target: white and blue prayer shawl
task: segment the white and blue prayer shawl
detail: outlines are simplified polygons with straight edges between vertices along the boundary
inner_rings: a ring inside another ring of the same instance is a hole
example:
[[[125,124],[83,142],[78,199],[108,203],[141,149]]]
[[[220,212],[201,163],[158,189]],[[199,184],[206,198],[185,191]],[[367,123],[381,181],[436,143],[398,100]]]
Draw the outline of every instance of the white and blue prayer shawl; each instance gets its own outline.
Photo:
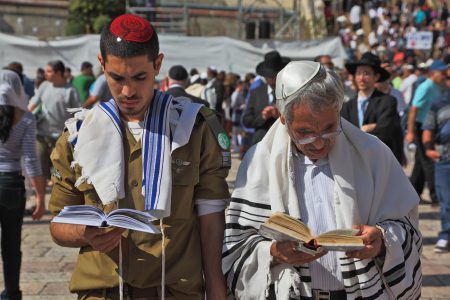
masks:
[[[164,295],[165,260],[164,256],[164,235],[162,223],[162,219],[170,215],[172,182],[171,165],[171,152],[188,143],[198,112],[203,105],[194,103],[190,100],[182,97],[174,98],[170,95],[155,90],[151,105],[145,115],[143,132],[141,140],[142,146],[142,194],[145,199],[145,209],[153,219],[160,219],[162,235],[162,294]],[[74,146],[74,160],[71,166],[80,165],[82,176],[76,180],[75,187],[85,182],[93,185],[101,201],[105,205],[115,202],[119,205],[119,200],[125,197],[124,175],[123,126],[120,120],[118,106],[113,98],[107,102],[100,102],[92,110],[80,109],[73,109],[74,117],[66,121],[66,126],[69,132],[69,140]],[[122,275],[121,246],[119,256],[119,277],[121,297],[122,297]]]
[[[359,299],[418,299],[421,294],[422,275],[420,261],[420,256],[422,249],[422,238],[418,228],[418,196],[391,151],[376,138],[361,131],[346,121],[342,120],[343,134],[337,137],[334,145],[328,156],[335,184],[334,191],[334,200],[337,228],[349,228],[356,223],[382,227],[386,249],[384,264],[377,259],[357,259],[346,257],[344,252],[338,253],[344,285],[348,300]],[[262,140],[248,151],[239,169],[230,205],[227,210],[223,254],[223,271],[226,277],[230,295],[238,299],[266,299],[271,283],[278,300],[297,299],[312,299],[311,280],[308,264],[297,266],[282,264],[271,267],[273,257],[269,254],[271,242],[257,233],[260,226],[276,211],[285,212],[301,220],[299,204],[302,199],[296,195],[294,172],[290,138],[284,125],[277,121]]]

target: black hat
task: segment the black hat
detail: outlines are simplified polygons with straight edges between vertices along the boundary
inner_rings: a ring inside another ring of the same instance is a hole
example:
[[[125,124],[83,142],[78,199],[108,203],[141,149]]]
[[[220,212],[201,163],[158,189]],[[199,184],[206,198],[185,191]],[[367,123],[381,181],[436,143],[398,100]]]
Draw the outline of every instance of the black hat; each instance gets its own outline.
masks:
[[[169,70],[169,72],[168,74],[171,79],[179,81],[183,81],[187,79],[188,77],[188,73],[186,69],[183,66],[179,65],[174,65],[176,66],[172,66]]]
[[[369,66],[373,68],[375,72],[376,73],[380,74],[378,81],[378,82],[382,82],[385,81],[390,78],[390,74],[388,71],[381,67],[381,62],[378,56],[375,55],[370,52],[367,52],[363,54],[361,58],[358,62],[344,64],[349,73],[353,75],[355,75],[357,67],[360,66]]]
[[[256,73],[259,75],[264,77],[275,78],[279,71],[281,71],[290,61],[291,60],[287,57],[281,57],[278,51],[273,51],[266,53],[264,57],[264,61],[258,64],[256,68]]]

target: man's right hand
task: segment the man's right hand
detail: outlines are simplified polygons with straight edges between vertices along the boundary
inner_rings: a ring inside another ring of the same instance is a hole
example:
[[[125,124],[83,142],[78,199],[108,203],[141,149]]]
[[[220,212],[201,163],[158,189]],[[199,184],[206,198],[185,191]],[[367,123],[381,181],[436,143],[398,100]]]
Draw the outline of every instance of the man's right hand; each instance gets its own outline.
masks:
[[[408,132],[405,137],[405,139],[408,145],[409,144],[410,144],[414,142],[414,133],[412,132]]]
[[[440,156],[441,156],[439,152],[435,150],[430,149],[425,151],[426,156],[435,162],[438,162],[440,160]]]
[[[117,228],[109,229],[86,226],[82,234],[86,242],[96,250],[102,252],[108,252],[112,250],[118,246],[121,239],[121,235],[126,229],[121,228]]]
[[[299,265],[311,262],[321,257],[328,252],[324,251],[316,255],[311,255],[301,251],[297,249],[298,243],[293,241],[288,241],[282,242],[274,241],[271,246],[270,253],[274,258],[274,262],[279,263],[284,263],[294,265]]]

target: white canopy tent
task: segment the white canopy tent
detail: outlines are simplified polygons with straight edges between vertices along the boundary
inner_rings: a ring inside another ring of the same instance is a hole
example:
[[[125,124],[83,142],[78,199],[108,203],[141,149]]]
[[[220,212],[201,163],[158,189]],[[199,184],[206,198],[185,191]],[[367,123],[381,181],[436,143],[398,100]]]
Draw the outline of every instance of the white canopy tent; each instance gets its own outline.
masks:
[[[327,54],[331,56],[335,64],[342,67],[347,57],[339,37],[329,38],[324,40],[284,42],[278,41],[251,43],[226,37],[192,37],[168,35],[159,35],[161,52],[165,55],[162,68],[161,75],[165,75],[172,65],[180,64],[189,69],[194,67],[201,71],[205,70],[207,66],[214,65],[220,70],[230,71],[242,75],[248,72],[255,72],[256,65],[262,60],[265,53],[274,49],[279,51],[282,56],[287,56],[294,60],[305,59],[312,59],[320,54]],[[59,59],[72,69],[73,74],[78,74],[82,61],[90,61],[94,66],[98,66],[97,55],[99,51],[99,35],[87,35],[50,41],[42,41],[29,37],[20,37],[0,33],[0,67],[4,66],[13,61],[20,61],[24,67],[24,73],[31,78],[35,78],[35,72],[38,67],[45,67],[47,62],[51,60]]]

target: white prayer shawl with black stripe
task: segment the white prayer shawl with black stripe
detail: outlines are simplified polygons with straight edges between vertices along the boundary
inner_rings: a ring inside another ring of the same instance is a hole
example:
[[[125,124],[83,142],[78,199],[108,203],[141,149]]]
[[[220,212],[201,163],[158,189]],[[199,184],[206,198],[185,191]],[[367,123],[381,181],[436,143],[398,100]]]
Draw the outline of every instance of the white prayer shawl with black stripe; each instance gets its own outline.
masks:
[[[345,257],[345,252],[339,252],[340,263],[347,299],[416,299],[420,297],[422,276],[420,264],[420,255],[422,247],[422,239],[418,227],[418,196],[395,158],[387,146],[374,137],[361,131],[346,121],[342,119],[343,134],[339,135],[328,157],[333,175],[335,195],[334,200],[337,228],[350,228],[355,224],[380,225],[385,231],[386,256],[383,264],[372,260],[360,260]],[[270,242],[256,233],[259,226],[275,211],[285,212],[300,219],[299,199],[296,194],[293,163],[290,139],[285,127],[278,120],[269,131],[263,140],[248,151],[239,169],[231,202],[227,211],[225,237],[223,251],[223,268],[230,291],[238,299],[265,299],[268,293],[269,284],[274,283],[277,299],[288,299],[292,294],[307,299],[312,297],[309,269],[307,264],[296,267],[284,264],[271,268]]]
[[[202,105],[196,104],[186,98],[174,98],[170,95],[156,91],[148,111],[145,115],[143,132],[141,140],[142,150],[143,173],[142,178],[142,194],[145,198],[145,209],[155,218],[160,219],[170,215],[172,178],[171,169],[171,152],[180,147],[187,144],[195,122],[196,116]],[[74,158],[73,165],[77,164],[81,167],[82,175],[75,184],[75,187],[85,181],[92,184],[103,204],[109,204],[125,197],[124,175],[123,126],[120,120],[118,107],[115,101],[112,99],[107,102],[101,102],[90,110],[78,110],[73,118],[65,122],[70,134],[69,140],[74,146]],[[177,126],[180,122],[184,126]]]

